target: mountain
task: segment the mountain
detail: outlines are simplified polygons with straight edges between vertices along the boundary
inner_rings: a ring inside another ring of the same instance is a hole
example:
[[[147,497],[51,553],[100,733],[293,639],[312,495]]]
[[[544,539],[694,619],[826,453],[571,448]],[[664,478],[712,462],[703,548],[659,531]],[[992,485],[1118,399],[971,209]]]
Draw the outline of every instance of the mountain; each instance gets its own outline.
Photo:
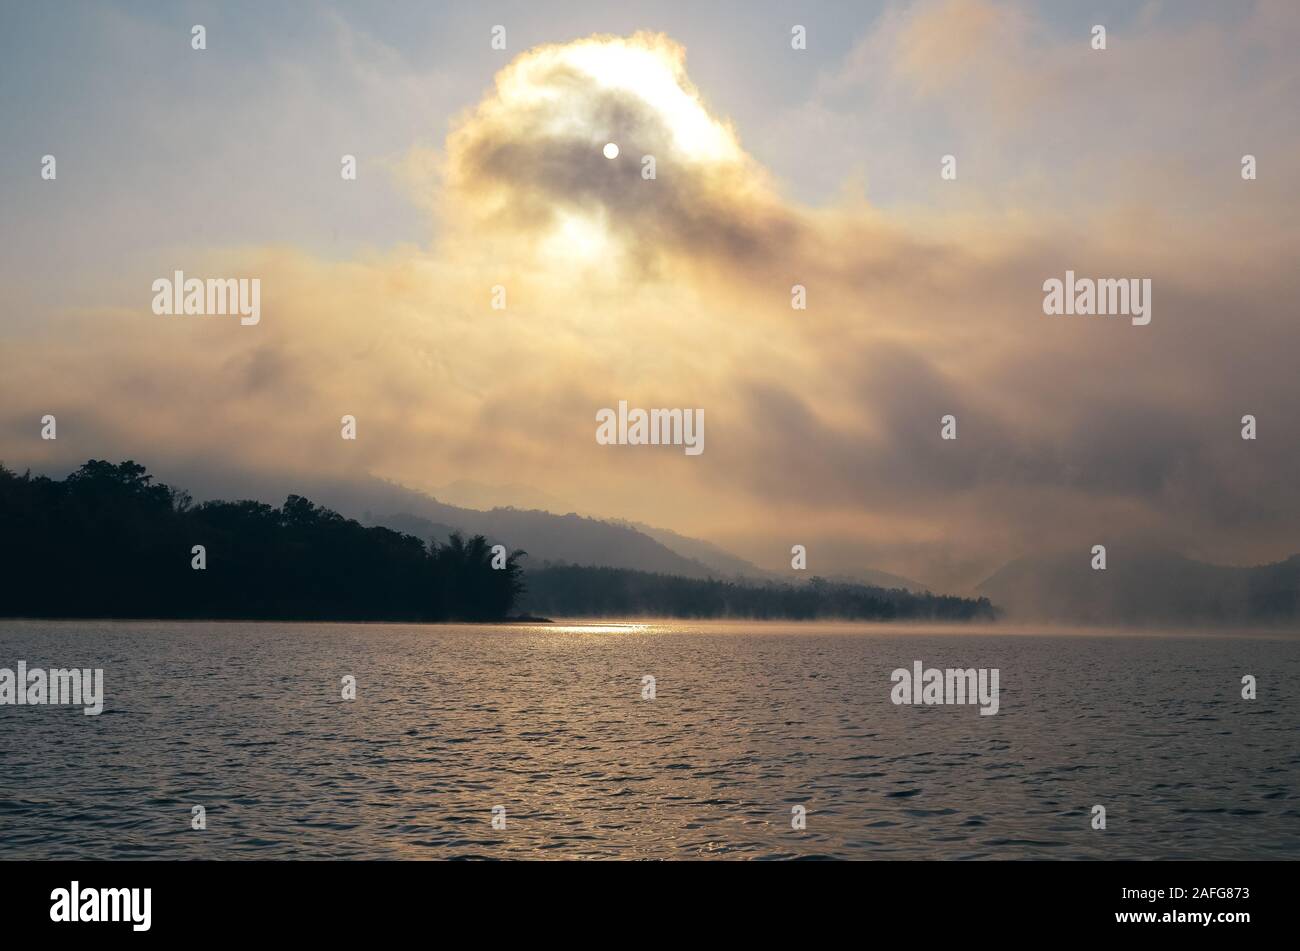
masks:
[[[791,570],[775,571],[761,568],[752,563],[729,552],[710,542],[684,536],[676,532],[636,522],[615,520],[615,524],[624,524],[652,537],[669,549],[703,564],[724,578],[738,578],[799,583],[808,579],[810,573]],[[879,570],[865,568],[852,572],[844,572],[824,575],[825,580],[843,584],[853,584],[886,589],[903,589],[915,592],[925,592],[928,587],[910,579]]]
[[[495,508],[510,508],[545,511],[556,514],[562,514],[574,511],[574,507],[547,493],[521,483],[489,484],[462,479],[431,489],[428,494],[447,504],[467,509],[488,510]]]
[[[535,567],[547,562],[613,567],[688,577],[803,582],[809,572],[768,571],[709,542],[638,522],[556,513],[537,508],[502,506],[484,509],[458,504],[392,482],[368,476],[353,478],[257,475],[246,472],[205,468],[185,468],[164,473],[165,481],[191,486],[195,498],[249,498],[276,504],[291,490],[358,521],[441,541],[457,530],[528,552],[527,564]],[[553,505],[556,500],[525,485],[490,485],[462,480],[447,485],[459,500],[498,501],[517,491],[522,498]],[[838,573],[830,581],[922,592],[927,586],[886,572],[865,569]]]
[[[902,589],[918,593],[929,591],[929,586],[902,576],[879,570],[867,568],[863,568],[853,572],[828,575],[828,580],[849,584],[858,584],[888,589]]]
[[[621,525],[646,535],[678,554],[702,564],[719,576],[726,577],[764,578],[775,577],[775,573],[767,571],[709,542],[685,536],[671,530],[659,528],[642,523],[620,520],[611,520],[611,524]]]
[[[626,568],[694,578],[707,578],[716,574],[708,566],[674,552],[648,536],[628,527],[574,514],[558,515],[540,511],[505,509],[482,511],[447,506],[430,498],[408,510],[370,517],[372,523],[402,531],[440,537],[450,527],[468,534],[482,534],[511,548],[526,550],[530,566],[549,562]]]
[[[1108,546],[1106,570],[1092,570],[1090,551],[1031,556],[1010,562],[977,587],[979,593],[988,597],[1012,621],[1048,620],[1085,624],[1184,625],[1300,625],[1300,554],[1274,564],[1246,567],[1212,565],[1169,552]]]
[[[383,527],[445,542],[453,530],[469,536],[481,535],[512,550],[523,549],[529,554],[525,563],[533,567],[548,562],[609,566],[696,578],[712,577],[716,572],[705,565],[668,548],[652,538],[630,527],[574,514],[557,515],[542,511],[499,508],[484,511],[447,504],[429,495],[388,481],[366,476],[354,478],[287,476],[191,470],[165,473],[165,480],[192,486],[195,499],[233,497],[276,503],[290,490],[366,525]]]

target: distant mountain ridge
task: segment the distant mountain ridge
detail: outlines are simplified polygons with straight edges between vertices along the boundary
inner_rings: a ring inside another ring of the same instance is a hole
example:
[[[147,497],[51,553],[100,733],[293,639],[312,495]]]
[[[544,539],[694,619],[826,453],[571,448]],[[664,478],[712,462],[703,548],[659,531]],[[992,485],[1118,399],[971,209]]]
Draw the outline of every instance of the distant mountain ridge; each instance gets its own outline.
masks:
[[[723,577],[801,582],[818,572],[775,571],[764,569],[710,542],[685,536],[673,531],[633,521],[611,520],[616,524],[627,525],[653,538],[672,550],[702,563]],[[855,572],[840,572],[822,575],[828,581],[877,587],[887,589],[903,589],[915,592],[928,591],[928,586],[898,575],[866,567]]]
[[[685,536],[668,529],[659,528],[638,522],[614,519],[609,523],[630,528],[650,537],[668,549],[702,564],[718,575],[726,577],[766,578],[772,574],[710,542]]]
[[[450,483],[430,489],[427,494],[447,504],[463,508],[479,510],[489,510],[493,508],[509,508],[546,511],[555,514],[564,514],[575,511],[575,507],[552,495],[521,483],[488,484],[465,479],[459,479]]]
[[[489,541],[529,552],[527,562],[535,566],[547,562],[609,566],[699,578],[712,577],[717,573],[698,561],[674,552],[654,539],[627,526],[574,514],[556,515],[545,511],[498,508],[485,511],[450,505],[420,491],[368,475],[354,478],[289,476],[279,477],[236,472],[208,473],[197,471],[185,473],[175,482],[192,485],[195,498],[233,496],[269,501],[283,498],[286,485],[293,486],[306,497],[363,524],[380,526],[444,542],[453,531],[488,537]]]
[[[537,566],[546,563],[612,567],[699,579],[713,578],[797,582],[819,573],[829,580],[922,592],[929,587],[896,575],[871,569],[833,573],[765,570],[713,543],[638,522],[508,506],[480,509],[450,504],[424,492],[369,475],[353,478],[255,475],[245,472],[191,469],[170,477],[175,483],[190,485],[195,497],[244,497],[274,503],[290,489],[358,521],[445,542],[453,531],[485,536],[492,542],[529,552],[526,564]],[[449,484],[459,497],[496,501],[517,488],[525,498],[540,500],[549,497],[524,485],[493,486],[463,480]]]
[[[505,509],[482,511],[452,507],[431,500],[417,509],[428,512],[437,506],[437,520],[407,510],[384,515],[366,512],[362,521],[425,537],[445,538],[453,531],[483,535],[514,550],[521,549],[528,553],[528,563],[535,565],[549,563],[615,567],[702,579],[716,576],[718,572],[700,562],[673,551],[647,535],[625,526],[573,514],[557,515],[541,511]]]
[[[1091,624],[1267,625],[1300,626],[1300,554],[1276,563],[1246,567],[1213,565],[1167,551],[1108,546],[1106,570],[1092,570],[1090,551],[1028,556],[1010,562],[979,585],[977,592],[990,598],[1009,620],[1041,620]]]

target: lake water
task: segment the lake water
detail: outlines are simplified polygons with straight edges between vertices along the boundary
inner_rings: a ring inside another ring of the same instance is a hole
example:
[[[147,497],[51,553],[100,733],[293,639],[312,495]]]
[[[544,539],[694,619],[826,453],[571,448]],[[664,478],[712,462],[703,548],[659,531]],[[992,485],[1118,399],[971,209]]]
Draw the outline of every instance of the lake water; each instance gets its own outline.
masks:
[[[106,699],[102,715],[86,717],[79,707],[0,706],[0,858],[443,858],[458,857],[1246,859],[1300,857],[1300,641],[1249,637],[1053,636],[826,625],[683,622],[505,626],[0,621],[0,668],[103,667]],[[999,668],[1000,712],[982,717],[977,706],[905,706],[890,702],[890,673],[919,659],[928,667]],[[1242,674],[1258,677],[1258,699],[1241,699]],[[1106,807],[1106,830],[1090,828],[1093,805]],[[206,809],[207,830],[190,829],[194,805]],[[340,697],[345,675],[356,677],[356,700]],[[806,808],[806,830],[791,829],[794,806]],[[645,675],[655,677],[655,699],[641,699]],[[505,808],[505,829],[492,828],[495,806]]]

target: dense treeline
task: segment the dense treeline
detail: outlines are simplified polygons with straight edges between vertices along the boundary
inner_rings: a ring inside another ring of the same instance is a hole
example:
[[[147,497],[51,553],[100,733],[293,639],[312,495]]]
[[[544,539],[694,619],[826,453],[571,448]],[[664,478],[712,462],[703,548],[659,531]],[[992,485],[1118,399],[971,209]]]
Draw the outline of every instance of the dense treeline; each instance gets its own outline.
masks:
[[[277,620],[493,620],[507,617],[517,604],[530,613],[565,616],[634,616],[965,621],[995,616],[988,599],[972,600],[814,579],[799,585],[702,580],[623,569],[549,565],[527,572],[527,595],[518,552],[509,555],[504,569],[493,569],[491,547],[481,535],[468,540],[454,533],[445,545],[381,527],[367,527],[293,494],[279,508],[253,501],[193,503],[188,494],[156,482],[138,463],[91,460],[63,480],[14,474],[0,465],[0,616],[69,617],[243,618]],[[205,568],[194,568],[195,545],[204,546]]]
[[[527,572],[528,587],[520,606],[529,613],[568,617],[599,616],[613,617],[648,616],[688,618],[837,619],[966,621],[995,618],[995,609],[985,597],[975,600],[844,583],[832,583],[818,577],[802,584],[756,583],[694,579],[616,568],[550,565]]]
[[[491,568],[492,549],[481,535],[467,541],[456,534],[444,546],[380,527],[367,527],[292,494],[280,508],[253,501],[193,503],[188,494],[158,483],[138,463],[91,460],[62,481],[12,473],[0,465],[0,616],[309,619],[350,620],[489,620],[507,617],[522,587],[519,551],[510,555],[504,569]],[[196,544],[205,548],[206,569],[192,568]]]

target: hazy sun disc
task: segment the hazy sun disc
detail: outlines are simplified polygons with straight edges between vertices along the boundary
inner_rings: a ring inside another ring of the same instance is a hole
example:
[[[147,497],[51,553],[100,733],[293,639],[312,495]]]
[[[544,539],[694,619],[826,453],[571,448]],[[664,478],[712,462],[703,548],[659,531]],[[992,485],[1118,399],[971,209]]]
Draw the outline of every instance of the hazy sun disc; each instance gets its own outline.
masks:
[[[603,149],[603,153],[606,158],[611,160],[615,158],[619,155],[619,148],[617,144],[611,142],[606,144]]]

